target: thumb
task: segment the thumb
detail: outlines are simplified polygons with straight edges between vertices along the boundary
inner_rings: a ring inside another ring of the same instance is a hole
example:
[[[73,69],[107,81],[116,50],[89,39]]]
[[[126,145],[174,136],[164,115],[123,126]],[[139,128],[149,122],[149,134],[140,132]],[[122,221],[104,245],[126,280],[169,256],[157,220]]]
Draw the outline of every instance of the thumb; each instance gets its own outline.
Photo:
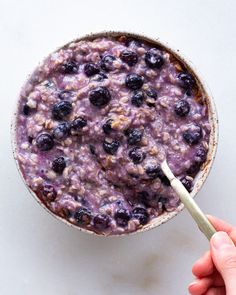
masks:
[[[216,232],[211,239],[211,252],[213,261],[217,269],[220,273],[222,276],[224,280],[227,292],[227,295],[232,295],[236,293],[236,248],[233,242],[228,235],[224,232]]]

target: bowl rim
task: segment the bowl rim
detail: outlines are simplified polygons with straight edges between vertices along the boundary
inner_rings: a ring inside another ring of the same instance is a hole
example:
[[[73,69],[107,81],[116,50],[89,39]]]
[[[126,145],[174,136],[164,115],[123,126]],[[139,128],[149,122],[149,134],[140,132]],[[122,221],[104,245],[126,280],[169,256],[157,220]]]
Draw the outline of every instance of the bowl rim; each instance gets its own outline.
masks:
[[[163,48],[169,52],[184,64],[187,70],[193,75],[206,99],[206,102],[208,106],[208,115],[212,131],[211,129],[209,144],[209,149],[207,159],[203,166],[196,176],[194,187],[190,194],[194,198],[200,190],[205,182],[210,172],[215,158],[218,144],[219,134],[219,127],[218,116],[214,100],[211,91],[202,76],[190,60],[177,49],[171,45],[170,47],[169,42],[164,41],[159,38],[149,37],[141,33],[126,31],[108,31],[103,31],[83,35],[76,38],[59,47],[42,60],[27,77],[26,81],[21,88],[17,98],[16,104],[11,123],[11,143],[13,154],[17,169],[20,174],[24,184],[30,193],[34,198],[50,215],[68,225],[80,231],[101,237],[121,237],[141,233],[155,228],[165,223],[174,217],[184,209],[184,205],[182,203],[174,210],[170,212],[165,212],[153,219],[147,224],[133,232],[130,232],[112,235],[102,233],[100,234],[94,231],[82,228],[55,214],[38,198],[36,193],[27,185],[19,164],[17,157],[16,130],[17,124],[17,115],[20,95],[28,80],[41,63],[51,54],[65,47],[74,42],[86,40],[92,40],[101,37],[113,37],[124,36],[138,39]]]

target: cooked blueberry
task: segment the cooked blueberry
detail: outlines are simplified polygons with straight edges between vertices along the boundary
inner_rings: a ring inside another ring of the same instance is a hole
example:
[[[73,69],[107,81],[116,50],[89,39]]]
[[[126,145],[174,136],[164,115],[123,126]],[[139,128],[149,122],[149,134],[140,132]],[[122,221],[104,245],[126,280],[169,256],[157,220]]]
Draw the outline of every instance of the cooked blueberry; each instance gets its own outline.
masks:
[[[140,150],[139,147],[135,147],[131,149],[128,154],[130,158],[133,162],[134,164],[138,164],[142,162],[145,158],[145,153]]]
[[[54,141],[51,135],[46,133],[41,133],[43,134],[38,135],[36,139],[36,146],[42,151],[47,151],[52,149],[54,145]]]
[[[186,72],[181,72],[178,74],[178,78],[180,82],[180,86],[185,89],[188,90],[194,87],[196,83],[195,80],[191,74]]]
[[[33,140],[33,137],[32,136],[28,136],[28,142],[31,144]]]
[[[139,107],[143,104],[144,98],[143,92],[141,91],[135,91],[132,96],[131,101],[131,103],[137,107]]]
[[[100,214],[96,215],[93,219],[93,223],[95,228],[99,230],[103,230],[109,227],[110,219],[108,215],[103,214]]]
[[[70,126],[72,131],[79,131],[84,128],[87,124],[87,120],[86,119],[82,117],[79,117],[75,119],[71,122],[71,126]]]
[[[64,122],[59,124],[58,124],[53,131],[53,137],[59,140],[61,139],[65,139],[68,136],[70,128],[70,124],[66,122]]]
[[[72,106],[71,102],[67,101],[62,101],[55,103],[52,109],[52,115],[55,120],[61,120],[65,118],[67,116],[72,112]]]
[[[112,121],[112,119],[108,119],[103,125],[102,128],[104,133],[106,134],[110,134],[110,133],[112,130],[112,125],[111,127]]]
[[[95,155],[96,154],[96,150],[94,145],[90,144],[89,145],[89,149],[92,155]]]
[[[128,210],[121,208],[122,209],[118,209],[115,214],[114,217],[116,221],[117,225],[122,226],[120,227],[124,227],[127,226],[129,219],[130,221],[131,216],[130,212]]]
[[[125,135],[127,136],[127,140],[129,145],[134,145],[138,143],[142,140],[143,132],[140,130],[136,128],[130,128],[125,131]]]
[[[148,176],[152,179],[154,179],[159,178],[164,185],[169,186],[170,186],[170,183],[168,179],[163,172],[160,166],[158,165],[150,165],[145,169],[147,170],[145,170]]]
[[[30,114],[31,110],[31,109],[26,103],[23,107],[23,113],[26,117],[27,116]]]
[[[120,145],[120,143],[116,140],[112,140],[114,141],[109,142],[105,140],[103,143],[103,148],[105,152],[111,155],[114,155],[117,151]]]
[[[143,204],[148,207],[157,207],[158,205],[159,200],[159,196],[156,194],[150,194],[146,191],[142,191],[138,193],[138,197]]]
[[[190,105],[187,101],[183,99],[184,100],[180,100],[176,102],[174,108],[175,112],[178,116],[183,117],[187,115],[189,113],[190,109]]]
[[[64,63],[60,66],[60,72],[64,74],[73,74],[77,73],[78,68],[76,62],[74,60],[70,60]]]
[[[185,188],[190,192],[192,189],[192,181],[189,179],[185,177],[184,177],[179,181],[181,181]]]
[[[132,51],[128,50],[123,50],[120,55],[121,60],[126,63],[130,66],[134,66],[137,62],[138,61],[138,57],[136,53]]]
[[[126,87],[131,88],[129,89],[135,90],[139,89],[143,86],[144,80],[145,79],[141,76],[137,74],[131,73],[133,74],[128,74],[125,80],[125,83]]]
[[[57,195],[57,193],[54,187],[50,184],[44,183],[40,191],[41,192],[43,196],[47,198],[47,200],[52,201],[54,201],[56,199]]]
[[[207,157],[207,150],[205,148],[201,147],[197,149],[196,153],[194,158],[196,162],[202,163],[206,161]]]
[[[95,75],[93,80],[96,81],[100,82],[103,81],[103,80],[108,78],[106,74],[102,72],[99,73]]]
[[[108,72],[113,70],[113,62],[115,59],[115,57],[111,55],[106,55],[102,57],[101,63],[101,67],[104,71]]]
[[[98,73],[99,73],[99,67],[95,64],[91,62],[87,63],[84,66],[84,72],[88,78],[89,77],[90,77]]]
[[[153,69],[159,69],[163,66],[164,62],[164,58],[163,57],[156,48],[150,48],[145,54],[145,61],[148,67],[152,68]]]
[[[194,176],[199,172],[201,164],[196,162],[193,162],[186,172],[188,172],[186,173],[192,176]]]
[[[91,213],[87,208],[83,207],[80,208],[75,212],[74,217],[76,221],[79,225],[88,225],[90,222],[92,218]]]
[[[187,143],[190,145],[194,145],[199,143],[199,142],[202,137],[202,130],[200,126],[198,126],[194,129],[196,130],[188,130],[183,133],[183,138],[186,142]]]
[[[166,210],[166,203],[168,202],[168,198],[164,196],[161,196],[158,201],[159,201],[160,204],[161,202],[162,209],[165,210]]]
[[[61,156],[53,160],[52,165],[52,170],[55,172],[59,174],[63,174],[62,173],[66,166],[66,162],[64,158],[64,157]]]
[[[157,98],[157,91],[156,90],[152,88],[148,88],[146,91],[146,94],[147,96],[156,100]]]
[[[141,207],[137,207],[133,209],[132,214],[133,218],[138,219],[141,225],[143,225],[147,224],[149,219],[149,215],[146,209]]]
[[[58,97],[62,100],[67,100],[71,98],[71,92],[66,90],[65,90],[58,92]]]
[[[130,46],[142,47],[142,44],[140,40],[131,38],[127,38],[127,40],[125,42],[125,46],[129,47]]]
[[[103,107],[107,105],[111,99],[111,95],[109,91],[106,87],[100,86],[90,91],[89,95],[89,99],[91,103],[92,104],[97,107]]]

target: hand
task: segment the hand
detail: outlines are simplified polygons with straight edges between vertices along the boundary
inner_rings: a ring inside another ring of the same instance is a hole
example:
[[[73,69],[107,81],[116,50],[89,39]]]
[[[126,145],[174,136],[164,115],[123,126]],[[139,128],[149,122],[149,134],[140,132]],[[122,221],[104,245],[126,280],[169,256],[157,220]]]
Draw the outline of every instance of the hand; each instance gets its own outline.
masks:
[[[210,251],[206,252],[193,266],[192,271],[196,278],[194,282],[189,285],[189,290],[190,294],[195,295],[236,295],[236,246],[235,248],[236,240],[236,228],[217,218],[212,216],[207,216],[212,223],[218,232],[213,235],[210,242]]]

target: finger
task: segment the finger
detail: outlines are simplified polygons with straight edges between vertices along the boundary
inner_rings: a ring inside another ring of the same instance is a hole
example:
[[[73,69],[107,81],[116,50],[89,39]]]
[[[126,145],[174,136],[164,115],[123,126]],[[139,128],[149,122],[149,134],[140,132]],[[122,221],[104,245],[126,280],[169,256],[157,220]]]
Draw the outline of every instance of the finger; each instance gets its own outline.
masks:
[[[190,284],[188,289],[190,294],[193,295],[201,295],[203,294],[212,286],[213,282],[212,278],[208,277],[200,279],[198,279]]]
[[[216,217],[210,215],[206,215],[214,226],[217,231],[223,231],[227,233],[229,233],[228,234],[234,242],[235,244],[236,242],[236,228],[231,225],[228,223]]]
[[[196,261],[194,265],[193,264],[192,273],[197,277],[203,277],[211,275],[214,271],[215,269],[213,261],[211,256],[210,251],[207,251],[200,259]]]
[[[203,295],[226,295],[226,292],[225,287],[220,287],[216,288],[211,288]]]

